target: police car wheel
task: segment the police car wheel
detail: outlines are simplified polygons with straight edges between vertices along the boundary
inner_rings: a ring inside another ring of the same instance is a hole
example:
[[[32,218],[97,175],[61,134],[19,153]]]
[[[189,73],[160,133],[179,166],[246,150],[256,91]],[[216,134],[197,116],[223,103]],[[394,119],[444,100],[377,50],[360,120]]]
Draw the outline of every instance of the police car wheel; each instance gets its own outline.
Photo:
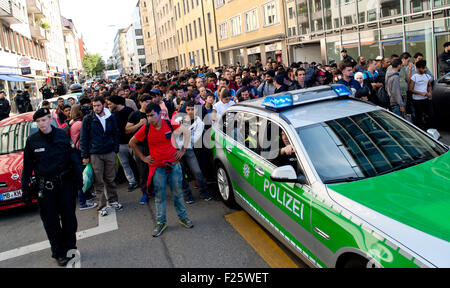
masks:
[[[217,175],[217,178],[218,188],[222,201],[228,206],[234,208],[236,205],[234,198],[233,189],[231,185],[231,182],[225,169],[223,165],[219,164],[216,175]]]

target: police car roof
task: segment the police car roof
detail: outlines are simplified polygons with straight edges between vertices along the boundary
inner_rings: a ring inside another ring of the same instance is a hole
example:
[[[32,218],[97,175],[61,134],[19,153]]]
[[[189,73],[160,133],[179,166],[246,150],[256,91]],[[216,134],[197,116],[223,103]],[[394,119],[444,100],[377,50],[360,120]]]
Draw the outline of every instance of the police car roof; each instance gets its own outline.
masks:
[[[251,107],[264,110],[271,113],[279,113],[292,124],[295,128],[307,126],[332,120],[374,111],[381,109],[380,107],[363,101],[345,97],[340,99],[336,97],[333,99],[318,99],[317,102],[311,102],[281,109],[277,112],[264,106],[264,101],[266,97],[246,101],[238,104],[237,106]],[[301,92],[315,91],[322,90],[327,87],[322,86],[303,90]],[[331,89],[329,93],[334,93]],[[290,93],[294,93],[297,91],[293,91]]]

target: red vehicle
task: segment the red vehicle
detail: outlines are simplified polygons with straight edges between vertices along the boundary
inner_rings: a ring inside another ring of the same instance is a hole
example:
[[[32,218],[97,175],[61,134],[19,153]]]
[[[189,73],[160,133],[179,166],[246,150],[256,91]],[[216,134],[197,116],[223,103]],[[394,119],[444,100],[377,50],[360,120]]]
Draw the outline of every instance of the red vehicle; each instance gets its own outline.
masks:
[[[26,204],[22,201],[21,178],[23,166],[23,152],[28,136],[38,131],[38,128],[35,122],[33,122],[33,116],[34,112],[30,112],[8,118],[0,122],[0,210],[4,210],[24,206]],[[32,198],[32,203],[37,203],[37,198]],[[55,120],[53,120],[52,126],[57,127]]]

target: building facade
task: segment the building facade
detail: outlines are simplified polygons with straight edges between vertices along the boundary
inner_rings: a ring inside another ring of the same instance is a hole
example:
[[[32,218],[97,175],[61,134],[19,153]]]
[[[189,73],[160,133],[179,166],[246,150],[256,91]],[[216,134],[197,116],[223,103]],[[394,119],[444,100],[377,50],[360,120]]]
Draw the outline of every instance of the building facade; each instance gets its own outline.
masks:
[[[218,66],[217,42],[214,9],[214,4],[213,0],[176,0],[174,4],[174,11],[176,22],[179,62],[181,67],[192,67],[205,65],[210,67],[215,65]]]
[[[144,67],[146,63],[146,58],[144,40],[139,7],[137,6],[134,10],[132,17],[133,21],[126,35],[127,41],[128,54],[131,62],[130,64],[131,68],[133,74],[140,74],[142,71],[142,67]]]
[[[318,59],[317,51],[320,51],[320,60],[324,63],[332,60],[340,61],[340,52],[344,47],[355,60],[360,54],[368,59],[382,55],[389,57],[393,54],[399,55],[406,50],[412,55],[418,52],[422,53],[429,69],[437,75],[439,70],[437,58],[443,51],[443,44],[450,40],[450,2],[442,0],[431,1],[423,0],[328,0],[291,0],[286,2],[287,15],[293,15],[286,28],[292,32],[288,35],[287,44],[291,61],[304,61],[304,59]]]
[[[158,48],[159,44],[157,40],[156,27],[156,23],[154,15],[153,4],[153,0],[139,0],[137,4],[139,8],[141,20],[142,30],[145,50],[145,54],[146,64],[142,67],[144,71],[152,73],[156,72],[157,68],[157,64],[160,58],[160,52]]]
[[[215,13],[218,42],[218,48],[221,64],[232,65],[239,63],[245,65],[250,62],[253,63],[259,59],[264,64],[269,57],[280,62],[287,63],[288,58],[286,46],[285,10],[284,1],[280,0],[248,1],[239,1],[215,0]]]
[[[157,71],[162,72],[171,72],[169,71],[179,70],[177,41],[176,36],[176,25],[175,20],[173,0],[152,0],[156,30],[157,47],[159,55],[159,59],[157,65]]]
[[[75,26],[72,20],[61,17],[65,47],[66,59],[70,77],[73,81],[78,82],[79,80],[80,73],[83,69],[79,43],[80,38],[77,31]]]

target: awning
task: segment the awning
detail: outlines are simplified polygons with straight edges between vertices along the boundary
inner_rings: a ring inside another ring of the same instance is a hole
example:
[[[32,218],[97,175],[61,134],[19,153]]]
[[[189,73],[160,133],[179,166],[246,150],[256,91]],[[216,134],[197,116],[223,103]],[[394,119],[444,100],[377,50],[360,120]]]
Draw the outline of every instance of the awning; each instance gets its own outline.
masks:
[[[33,81],[35,80],[30,78],[19,76],[21,75],[7,75],[13,78],[14,79],[16,79],[12,81],[19,82],[26,82]]]
[[[0,80],[11,81],[11,82],[16,81],[16,80],[11,77],[8,76],[10,75],[4,74],[0,74]]]
[[[3,80],[13,82],[25,82],[34,81],[34,79],[23,77],[19,75],[5,74],[0,74],[0,79]]]

